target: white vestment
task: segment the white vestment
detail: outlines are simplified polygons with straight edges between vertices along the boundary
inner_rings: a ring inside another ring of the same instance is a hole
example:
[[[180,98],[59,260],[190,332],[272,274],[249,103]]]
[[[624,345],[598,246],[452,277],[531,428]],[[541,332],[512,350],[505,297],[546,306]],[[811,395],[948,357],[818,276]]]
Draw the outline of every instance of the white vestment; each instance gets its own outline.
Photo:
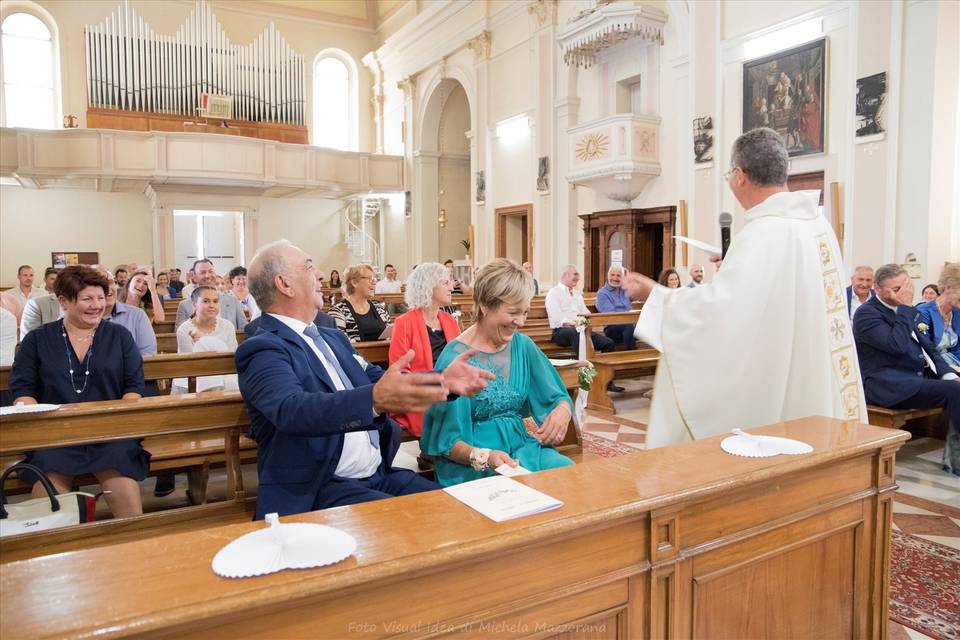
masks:
[[[711,283],[693,288],[669,289],[657,286],[644,305],[634,335],[662,352],[657,369],[646,442],[648,449],[725,433],[736,427],[747,428],[815,415],[866,421],[866,408],[855,347],[844,297],[846,277],[834,231],[817,210],[819,191],[777,192],[746,213],[747,222],[734,239],[720,269]]]

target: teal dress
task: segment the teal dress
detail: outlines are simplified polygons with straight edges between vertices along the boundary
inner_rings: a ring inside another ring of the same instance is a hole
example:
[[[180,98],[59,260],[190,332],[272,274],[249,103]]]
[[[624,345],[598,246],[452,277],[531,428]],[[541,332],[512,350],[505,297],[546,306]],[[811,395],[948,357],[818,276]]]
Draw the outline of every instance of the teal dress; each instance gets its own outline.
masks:
[[[531,472],[570,465],[574,462],[551,447],[542,445],[526,431],[523,419],[531,416],[539,425],[560,402],[566,402],[573,409],[569,396],[556,370],[543,353],[529,337],[516,332],[508,345],[496,353],[478,353],[469,359],[471,365],[493,372],[496,377],[485,389],[472,398],[461,397],[454,401],[435,405],[425,414],[421,448],[435,459],[436,481],[443,486],[449,486],[495,474],[491,468],[479,473],[470,466],[454,462],[448,457],[453,446],[461,440],[472,446],[504,451]],[[470,347],[459,340],[453,340],[445,348],[436,364],[437,369],[442,370]]]

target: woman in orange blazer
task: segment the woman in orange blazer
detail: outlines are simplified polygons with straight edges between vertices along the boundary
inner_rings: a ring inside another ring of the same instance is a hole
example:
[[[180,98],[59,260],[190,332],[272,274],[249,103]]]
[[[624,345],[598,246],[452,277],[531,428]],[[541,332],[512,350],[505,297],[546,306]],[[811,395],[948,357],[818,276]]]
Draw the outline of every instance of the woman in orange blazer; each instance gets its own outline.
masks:
[[[461,333],[458,320],[440,308],[451,305],[453,284],[445,267],[438,262],[421,263],[412,273],[406,284],[405,301],[411,310],[396,319],[389,349],[389,361],[391,365],[412,348],[416,355],[405,370],[411,372],[422,372],[432,370],[437,359],[447,343],[455,338]],[[423,413],[409,413],[391,416],[413,435],[419,437],[422,431]]]

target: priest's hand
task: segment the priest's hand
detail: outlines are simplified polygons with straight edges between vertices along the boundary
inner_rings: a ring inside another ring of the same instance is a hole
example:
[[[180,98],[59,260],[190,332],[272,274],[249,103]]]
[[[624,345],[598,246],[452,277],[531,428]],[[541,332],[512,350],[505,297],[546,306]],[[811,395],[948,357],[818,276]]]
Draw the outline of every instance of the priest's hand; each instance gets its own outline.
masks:
[[[719,270],[722,264],[723,258],[719,255],[711,254],[709,260],[713,262],[717,271]]]
[[[571,414],[568,406],[565,402],[561,402],[550,412],[540,427],[535,430],[532,434],[542,445],[549,446],[553,446],[559,444],[564,440],[570,422]]]
[[[622,286],[630,299],[635,300],[642,301],[646,299],[657,285],[655,281],[637,272],[631,272],[626,275],[622,282]]]
[[[393,363],[373,387],[373,410],[378,414],[386,412],[397,413],[423,413],[434,404],[446,401],[448,392],[441,374],[431,372],[404,374],[403,371],[414,357],[414,350],[409,350],[406,354]]]
[[[460,355],[447,366],[442,373],[444,387],[450,392],[462,396],[474,396],[487,386],[487,381],[495,379],[495,375],[489,371],[472,366],[467,361],[478,352],[474,349],[469,349]]]

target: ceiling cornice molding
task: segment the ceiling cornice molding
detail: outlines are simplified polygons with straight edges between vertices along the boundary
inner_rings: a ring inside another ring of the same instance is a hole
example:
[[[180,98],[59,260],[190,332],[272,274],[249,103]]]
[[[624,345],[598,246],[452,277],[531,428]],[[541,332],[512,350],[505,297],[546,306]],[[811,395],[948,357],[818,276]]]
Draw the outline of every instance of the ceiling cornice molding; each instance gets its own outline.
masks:
[[[280,19],[304,22],[338,28],[346,28],[371,34],[375,34],[377,29],[377,19],[375,10],[371,15],[368,7],[366,18],[359,18],[280,5],[276,5],[255,0],[209,0],[214,9],[261,16],[274,19]],[[178,0],[184,2],[192,4],[192,0]]]

